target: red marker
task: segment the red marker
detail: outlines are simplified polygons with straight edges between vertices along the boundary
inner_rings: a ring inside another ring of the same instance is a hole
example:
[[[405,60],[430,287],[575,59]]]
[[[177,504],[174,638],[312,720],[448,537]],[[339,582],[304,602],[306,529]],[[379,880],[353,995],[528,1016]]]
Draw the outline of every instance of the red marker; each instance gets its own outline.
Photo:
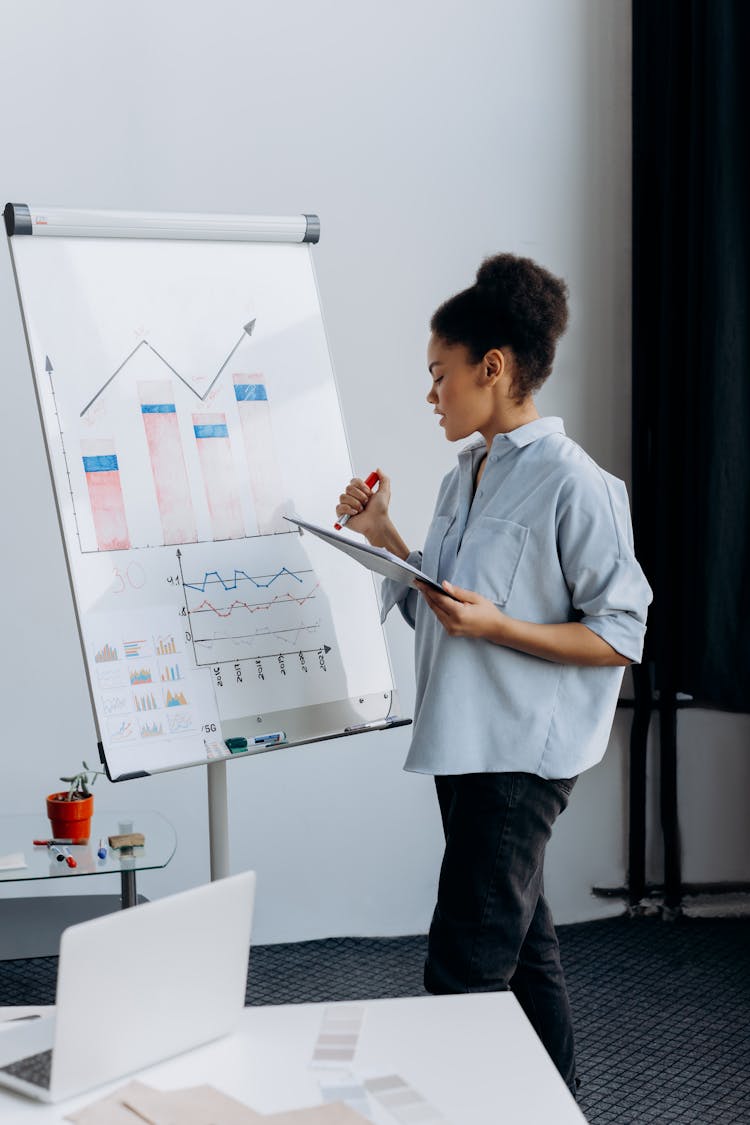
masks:
[[[373,471],[367,477],[364,482],[367,487],[371,489],[375,486],[379,479],[377,471]],[[352,517],[345,515],[340,518],[340,521],[334,524],[334,529],[341,530]]]

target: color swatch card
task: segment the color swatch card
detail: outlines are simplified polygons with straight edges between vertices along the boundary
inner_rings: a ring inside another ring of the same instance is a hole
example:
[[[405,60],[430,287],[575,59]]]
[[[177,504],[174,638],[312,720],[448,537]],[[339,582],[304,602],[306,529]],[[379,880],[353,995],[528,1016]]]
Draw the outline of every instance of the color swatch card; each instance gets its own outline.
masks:
[[[325,1009],[319,1033],[313,1051],[312,1066],[336,1068],[342,1070],[349,1068],[355,1056],[364,1015],[364,1007],[353,1005],[338,1005]]]

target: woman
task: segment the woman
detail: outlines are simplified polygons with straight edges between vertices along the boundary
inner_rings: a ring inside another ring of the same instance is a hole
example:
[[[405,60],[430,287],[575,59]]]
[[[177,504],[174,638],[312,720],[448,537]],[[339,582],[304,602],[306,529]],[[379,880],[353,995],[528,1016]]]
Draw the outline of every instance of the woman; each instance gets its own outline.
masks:
[[[573,1034],[568,999],[551,913],[543,895],[543,857],[554,821],[566,806],[578,774],[596,763],[606,750],[624,667],[640,660],[651,591],[634,556],[628,500],[624,484],[604,471],[564,433],[561,419],[540,417],[532,397],[550,374],[556,343],[567,324],[566,285],[532,261],[503,253],[482,263],[474,285],[447,300],[433,315],[427,362],[432,383],[427,398],[450,442],[481,435],[458,453],[458,466],[443,479],[423,553],[410,551],[389,518],[390,481],[381,471],[375,491],[355,478],[341,496],[336,512],[350,517],[348,526],[439,579],[446,594],[384,582],[383,616],[396,604],[415,631],[417,697],[412,740],[405,769],[434,775],[446,842],[425,967],[425,986],[432,994],[512,989],[574,1096],[576,1088]]]

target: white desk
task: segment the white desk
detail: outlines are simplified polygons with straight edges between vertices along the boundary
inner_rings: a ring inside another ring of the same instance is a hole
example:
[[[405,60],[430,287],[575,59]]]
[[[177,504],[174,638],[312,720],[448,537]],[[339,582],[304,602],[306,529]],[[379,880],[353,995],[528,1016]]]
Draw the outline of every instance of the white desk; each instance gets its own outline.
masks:
[[[398,1073],[453,1125],[579,1125],[584,1119],[511,992],[350,1002],[366,1008],[352,1073],[361,1078]],[[245,1008],[238,1033],[138,1073],[139,1080],[166,1089],[209,1083],[264,1114],[322,1103],[320,1081],[338,1073],[310,1068],[312,1054],[327,1003]],[[0,1089],[0,1121],[12,1125],[61,1123],[65,1114],[124,1084],[119,1082],[51,1107]],[[382,1113],[378,1120],[396,1123],[396,1119]]]

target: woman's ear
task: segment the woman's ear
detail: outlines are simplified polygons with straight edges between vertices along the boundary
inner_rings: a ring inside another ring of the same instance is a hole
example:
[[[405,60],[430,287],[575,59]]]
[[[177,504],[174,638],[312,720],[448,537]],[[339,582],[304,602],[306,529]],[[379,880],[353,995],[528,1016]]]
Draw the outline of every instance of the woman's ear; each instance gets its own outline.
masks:
[[[502,377],[507,365],[502,349],[492,349],[485,354],[483,361],[485,377],[488,383],[495,382]]]

